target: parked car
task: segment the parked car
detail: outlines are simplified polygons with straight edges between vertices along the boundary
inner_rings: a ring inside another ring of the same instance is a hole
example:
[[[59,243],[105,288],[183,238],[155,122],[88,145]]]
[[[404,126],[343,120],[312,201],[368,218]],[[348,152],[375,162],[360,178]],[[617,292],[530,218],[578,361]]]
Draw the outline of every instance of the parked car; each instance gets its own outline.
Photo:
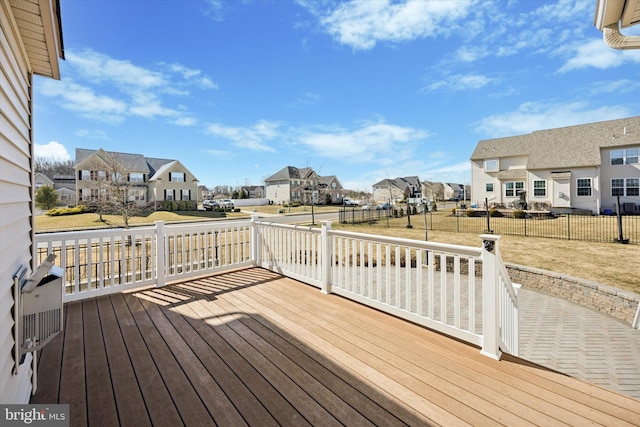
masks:
[[[369,205],[364,205],[360,208],[363,210],[371,210],[371,206]]]
[[[220,207],[220,205],[216,202],[215,201],[206,199],[202,203],[203,208],[206,210],[212,210],[219,209]]]
[[[390,204],[389,203],[385,203],[376,206],[376,210],[387,210],[391,208]]]
[[[346,206],[358,206],[358,202],[355,200],[348,198],[344,198],[343,201],[343,205]]]
[[[222,208],[227,209],[234,209],[234,204],[232,200],[230,199],[221,199],[219,203]]]

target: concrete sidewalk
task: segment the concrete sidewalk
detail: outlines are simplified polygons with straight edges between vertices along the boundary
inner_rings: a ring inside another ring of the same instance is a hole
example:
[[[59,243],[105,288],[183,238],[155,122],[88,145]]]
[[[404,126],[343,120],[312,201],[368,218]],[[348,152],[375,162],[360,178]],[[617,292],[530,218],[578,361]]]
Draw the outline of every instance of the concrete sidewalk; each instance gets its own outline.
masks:
[[[519,295],[520,317],[520,357],[569,375],[635,398],[640,400],[640,331],[616,319],[562,299],[521,288]]]

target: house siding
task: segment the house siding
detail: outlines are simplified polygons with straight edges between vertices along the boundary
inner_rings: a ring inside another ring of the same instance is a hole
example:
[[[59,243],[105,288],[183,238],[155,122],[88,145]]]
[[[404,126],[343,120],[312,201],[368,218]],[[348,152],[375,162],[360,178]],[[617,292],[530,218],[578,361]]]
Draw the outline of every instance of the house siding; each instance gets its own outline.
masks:
[[[486,197],[490,203],[492,199],[498,204],[507,206],[516,199],[507,197],[504,191],[504,183],[510,181],[512,177],[519,176],[514,181],[524,180],[529,205],[544,204],[561,212],[569,212],[573,209],[590,211],[594,214],[615,210],[616,196],[612,194],[612,179],[624,180],[624,193],[619,197],[625,212],[640,213],[640,195],[635,195],[638,191],[637,183],[640,179],[640,166],[637,162],[637,151],[640,147],[640,116],[627,118],[532,132],[531,134],[480,141],[471,157],[472,177],[472,202],[482,206]],[[625,150],[625,156],[631,157],[631,164],[611,164],[611,150]],[[591,180],[590,194],[578,194],[578,181],[587,178]],[[535,180],[545,179],[547,196],[535,195]],[[484,172],[484,162],[488,160],[498,160],[499,172]],[[487,183],[494,183],[494,195],[485,192]],[[498,179],[500,183],[500,191],[496,192]],[[526,169],[518,174],[517,169]]]
[[[14,347],[13,328],[13,277],[23,264],[32,268],[32,181],[33,177],[31,163],[31,94],[27,60],[21,53],[17,35],[8,18],[11,13],[6,2],[0,2],[0,59],[2,74],[0,96],[1,111],[0,116],[0,186],[2,190],[0,201],[0,403],[28,403],[31,389],[31,355],[27,357],[24,364],[19,367],[17,375],[13,375],[14,363],[12,351]]]
[[[601,162],[602,166],[601,170],[602,206],[603,209],[612,209],[615,213],[615,206],[617,202],[617,197],[612,196],[611,180],[618,178],[624,179],[633,178],[640,178],[640,164],[611,165],[611,151],[616,149],[633,148],[640,147],[640,137],[636,145],[625,147],[617,147],[609,149],[603,149],[601,152]],[[640,197],[630,197],[625,195],[620,197],[620,201],[621,205],[625,203],[633,203],[637,205],[640,203]]]

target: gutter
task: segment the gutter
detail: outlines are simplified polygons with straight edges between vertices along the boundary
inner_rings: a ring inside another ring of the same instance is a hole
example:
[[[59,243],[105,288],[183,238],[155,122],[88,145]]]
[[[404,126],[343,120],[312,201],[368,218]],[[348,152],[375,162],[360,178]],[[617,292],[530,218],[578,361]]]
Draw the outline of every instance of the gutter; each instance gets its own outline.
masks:
[[[614,49],[624,50],[629,49],[640,49],[640,36],[628,36],[624,35],[620,32],[619,23],[617,22],[606,26],[602,29],[603,33],[603,39],[608,46]]]

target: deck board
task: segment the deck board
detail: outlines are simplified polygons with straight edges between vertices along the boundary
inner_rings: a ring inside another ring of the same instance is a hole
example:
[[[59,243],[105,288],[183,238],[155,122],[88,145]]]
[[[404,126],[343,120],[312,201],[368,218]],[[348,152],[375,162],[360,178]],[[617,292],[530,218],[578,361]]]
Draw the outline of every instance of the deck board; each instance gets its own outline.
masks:
[[[39,359],[39,387],[31,403],[70,403],[72,425],[279,425],[637,425],[640,418],[640,401],[510,356],[499,362],[480,355],[480,349],[334,295],[323,295],[319,290],[260,268],[248,268],[159,288],[101,297],[65,305],[65,331],[41,351]]]

